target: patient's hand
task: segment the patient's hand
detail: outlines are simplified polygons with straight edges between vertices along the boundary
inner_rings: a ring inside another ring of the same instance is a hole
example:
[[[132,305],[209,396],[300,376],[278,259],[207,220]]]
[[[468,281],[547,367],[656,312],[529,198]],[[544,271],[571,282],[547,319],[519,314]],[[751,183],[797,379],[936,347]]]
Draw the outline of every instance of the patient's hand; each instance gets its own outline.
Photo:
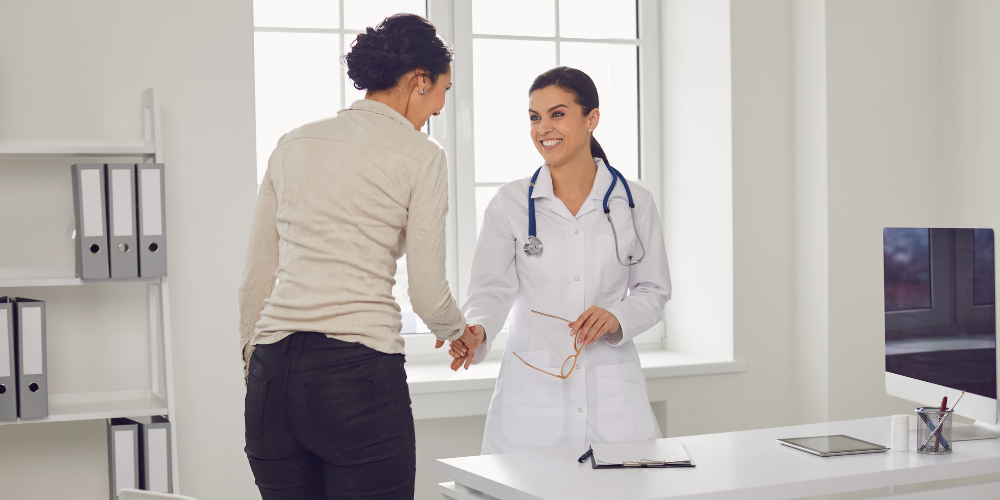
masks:
[[[462,337],[451,342],[450,346],[449,353],[454,359],[451,365],[452,370],[456,370],[464,364],[466,370],[471,365],[475,350],[485,341],[486,336],[483,327],[479,325],[467,325],[465,332]]]

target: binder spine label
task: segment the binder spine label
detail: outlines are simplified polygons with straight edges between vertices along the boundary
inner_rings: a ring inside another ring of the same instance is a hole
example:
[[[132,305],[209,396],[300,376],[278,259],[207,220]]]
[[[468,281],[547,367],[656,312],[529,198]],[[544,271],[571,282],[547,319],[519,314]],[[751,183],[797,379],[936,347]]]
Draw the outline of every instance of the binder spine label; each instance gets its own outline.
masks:
[[[157,169],[145,169],[140,170],[142,191],[141,195],[144,202],[142,206],[143,235],[148,236],[157,236],[162,235],[161,190],[161,171]]]
[[[147,435],[147,455],[149,463],[147,467],[149,474],[146,484],[146,489],[150,491],[168,493],[170,490],[168,468],[168,449],[167,428],[148,428]]]
[[[0,378],[11,377],[11,367],[10,360],[11,356],[10,347],[11,340],[10,336],[14,333],[8,329],[9,315],[7,309],[0,309]]]
[[[25,307],[22,309],[23,333],[22,355],[23,365],[23,375],[40,375],[44,374],[43,363],[42,320],[40,307]]]
[[[133,206],[131,169],[111,169],[111,186],[113,213],[112,212],[113,227],[112,231],[114,236],[133,236],[132,204]]]
[[[115,430],[114,434],[115,490],[112,494],[117,498],[117,491],[123,488],[128,488],[135,489],[137,485],[134,469],[135,465],[134,446],[135,430]]]
[[[80,178],[82,195],[83,229],[83,237],[99,237],[104,235],[103,230],[103,216],[101,194],[101,185],[102,181],[99,169],[82,169],[80,172]]]

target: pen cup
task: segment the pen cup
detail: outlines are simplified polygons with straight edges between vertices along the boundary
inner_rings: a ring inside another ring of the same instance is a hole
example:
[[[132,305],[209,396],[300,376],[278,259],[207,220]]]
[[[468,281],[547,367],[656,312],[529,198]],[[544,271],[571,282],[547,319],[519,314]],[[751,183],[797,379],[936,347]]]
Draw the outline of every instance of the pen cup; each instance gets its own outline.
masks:
[[[917,429],[917,452],[924,454],[952,454],[952,432],[953,412],[949,410],[943,411],[938,408],[930,407],[922,407],[915,410],[918,418]]]

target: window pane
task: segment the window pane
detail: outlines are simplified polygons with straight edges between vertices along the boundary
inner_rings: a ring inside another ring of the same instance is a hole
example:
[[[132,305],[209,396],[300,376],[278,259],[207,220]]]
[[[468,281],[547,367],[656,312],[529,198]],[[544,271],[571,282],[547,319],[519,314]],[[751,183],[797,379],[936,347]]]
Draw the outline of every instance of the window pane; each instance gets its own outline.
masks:
[[[928,229],[896,228],[885,228],[883,242],[884,264],[884,289],[885,311],[924,309],[931,307],[931,280],[930,241]]]
[[[555,36],[555,0],[508,0],[504,1],[490,0],[472,0],[472,26],[474,34],[486,34],[532,36]]]
[[[585,71],[594,81],[599,93],[601,118],[593,136],[598,140],[612,165],[630,179],[638,179],[639,168],[638,157],[639,140],[638,117],[638,65],[637,50],[636,46],[592,43],[573,43],[565,42],[561,44],[560,64]]]
[[[315,28],[334,29],[339,28],[339,5],[337,1],[323,0],[253,0],[254,25],[264,27],[303,28]]]
[[[395,298],[401,309],[402,321],[402,326],[401,333],[405,334],[414,333],[429,333],[430,331],[419,317],[413,312],[408,293],[408,278],[406,261],[405,257],[397,260],[397,270],[395,276],[396,283],[392,288],[392,294]]]
[[[398,13],[415,13],[426,18],[426,0],[344,0],[344,14],[345,28],[363,30],[368,27],[374,27],[389,16]]]
[[[476,238],[481,234],[484,215],[485,210],[496,194],[499,190],[499,186],[480,186],[476,188],[475,196],[476,210]]]
[[[340,84],[337,55],[339,51],[338,35],[303,33],[281,33],[259,32],[254,34],[255,64],[258,181],[262,178],[267,166],[268,158],[282,135],[295,128],[309,122],[334,115],[340,108]]]
[[[990,229],[974,229],[974,305],[995,305],[995,270],[994,247],[994,232]]]
[[[610,0],[573,0],[560,2],[560,33],[561,37],[578,38],[607,38],[632,39],[637,38],[637,24],[636,1]]]
[[[347,68],[342,59],[340,59],[341,70],[344,74],[345,90],[345,98],[344,107],[348,107],[354,102],[365,98],[366,91],[356,89],[352,81],[347,75]],[[351,46],[357,35],[343,35],[344,41],[343,46],[345,53],[350,51]]]
[[[477,39],[473,41],[474,75],[474,133],[476,182],[505,182],[528,176],[544,162],[530,138],[530,124],[527,113],[528,101],[527,92],[534,78],[555,65],[555,42],[539,41]]]

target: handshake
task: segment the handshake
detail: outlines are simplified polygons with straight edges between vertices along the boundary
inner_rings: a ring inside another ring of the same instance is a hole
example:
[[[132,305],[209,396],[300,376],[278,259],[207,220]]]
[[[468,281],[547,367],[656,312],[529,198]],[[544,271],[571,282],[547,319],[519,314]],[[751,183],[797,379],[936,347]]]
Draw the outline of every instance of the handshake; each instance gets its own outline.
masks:
[[[486,339],[485,331],[481,325],[467,325],[461,337],[450,342],[449,354],[454,358],[451,364],[451,370],[456,371],[464,365],[466,371],[471,364],[475,351]],[[437,340],[435,344],[435,348],[441,348],[444,344],[444,340]]]

